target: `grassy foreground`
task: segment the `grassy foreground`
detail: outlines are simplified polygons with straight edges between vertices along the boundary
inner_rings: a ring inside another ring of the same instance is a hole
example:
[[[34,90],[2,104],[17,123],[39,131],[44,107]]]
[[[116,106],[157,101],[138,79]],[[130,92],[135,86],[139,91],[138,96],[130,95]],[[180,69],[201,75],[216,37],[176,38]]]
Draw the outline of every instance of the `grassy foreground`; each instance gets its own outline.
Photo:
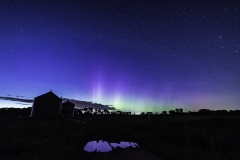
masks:
[[[0,131],[0,159],[21,159],[25,160],[29,159],[34,160],[63,160],[68,159],[75,160],[86,159],[85,153],[83,149],[87,142],[91,140],[95,133],[101,129],[101,124],[111,122],[121,130],[121,134],[127,139],[138,143],[140,147],[155,154],[165,160],[211,160],[219,160],[223,159],[230,160],[240,159],[240,117],[218,117],[194,116],[196,117],[184,116],[175,117],[169,116],[151,116],[151,123],[148,122],[147,116],[84,116],[73,118],[80,121],[75,121],[59,119],[44,119],[22,118],[15,118],[15,117],[0,119],[1,130]],[[111,132],[111,128],[104,128],[104,130]]]

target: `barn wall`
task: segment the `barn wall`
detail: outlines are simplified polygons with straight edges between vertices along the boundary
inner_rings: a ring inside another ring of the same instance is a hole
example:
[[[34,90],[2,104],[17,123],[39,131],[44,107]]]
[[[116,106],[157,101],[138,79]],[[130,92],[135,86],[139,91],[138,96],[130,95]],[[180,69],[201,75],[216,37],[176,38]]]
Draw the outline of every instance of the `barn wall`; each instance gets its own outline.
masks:
[[[62,103],[61,99],[49,97],[36,97],[34,100],[31,116],[55,116],[60,115],[61,105],[61,101]]]
[[[62,104],[62,107],[61,114],[65,116],[74,116],[74,111],[75,105],[68,105]]]

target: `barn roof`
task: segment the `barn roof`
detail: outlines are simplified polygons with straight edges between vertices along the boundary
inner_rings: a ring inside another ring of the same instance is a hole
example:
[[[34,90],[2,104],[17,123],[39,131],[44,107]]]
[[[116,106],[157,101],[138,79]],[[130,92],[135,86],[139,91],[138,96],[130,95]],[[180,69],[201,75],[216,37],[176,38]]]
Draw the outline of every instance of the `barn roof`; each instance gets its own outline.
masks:
[[[58,96],[51,91],[50,91],[46,93],[36,97],[34,98],[46,97],[57,98],[62,100],[62,99],[58,97]]]
[[[75,104],[71,102],[69,100],[63,103],[61,104],[66,105],[75,105]]]

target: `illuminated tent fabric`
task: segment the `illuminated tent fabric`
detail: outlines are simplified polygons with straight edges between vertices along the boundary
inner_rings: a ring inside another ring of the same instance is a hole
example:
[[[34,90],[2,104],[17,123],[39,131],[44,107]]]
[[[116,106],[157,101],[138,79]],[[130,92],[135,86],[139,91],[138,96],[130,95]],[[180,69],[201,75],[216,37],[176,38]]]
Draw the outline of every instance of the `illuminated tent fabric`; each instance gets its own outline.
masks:
[[[57,96],[51,91],[44,94],[34,98],[34,103],[33,101],[32,109],[30,117],[47,116],[53,117],[55,116],[59,116],[61,112],[62,99]]]

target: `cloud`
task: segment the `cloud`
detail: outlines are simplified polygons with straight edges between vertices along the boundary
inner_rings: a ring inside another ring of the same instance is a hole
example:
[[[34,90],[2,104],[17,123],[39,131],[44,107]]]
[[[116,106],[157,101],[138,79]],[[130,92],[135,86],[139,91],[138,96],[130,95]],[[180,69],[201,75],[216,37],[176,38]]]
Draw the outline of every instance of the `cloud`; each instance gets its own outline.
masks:
[[[83,101],[72,99],[63,98],[63,101],[67,101],[68,100],[75,104],[75,107],[78,108],[95,108],[102,109],[113,110],[117,110],[111,105],[105,105],[97,103],[90,102],[86,101]],[[17,99],[16,97],[12,97],[8,96],[9,97],[4,97],[0,96],[0,100],[15,101],[20,102],[24,102],[22,103],[17,103],[15,104],[28,105],[30,104],[23,104],[26,103],[33,103],[34,100],[32,99],[28,99],[18,98],[21,97],[25,97],[23,96],[17,96]]]
[[[76,108],[95,108],[102,109],[113,110],[117,110],[113,107],[111,106],[113,105],[105,105],[97,103],[90,102],[86,101],[83,101],[72,99],[63,98],[63,101],[65,101],[69,100],[70,102],[74,103]]]
[[[26,97],[24,96],[15,96],[18,97]]]
[[[16,104],[25,105],[30,105],[28,104],[20,103],[16,103]]]
[[[31,99],[24,99],[20,98],[8,97],[4,97],[0,96],[0,99],[3,100],[15,101],[28,103],[32,103],[34,101]]]

